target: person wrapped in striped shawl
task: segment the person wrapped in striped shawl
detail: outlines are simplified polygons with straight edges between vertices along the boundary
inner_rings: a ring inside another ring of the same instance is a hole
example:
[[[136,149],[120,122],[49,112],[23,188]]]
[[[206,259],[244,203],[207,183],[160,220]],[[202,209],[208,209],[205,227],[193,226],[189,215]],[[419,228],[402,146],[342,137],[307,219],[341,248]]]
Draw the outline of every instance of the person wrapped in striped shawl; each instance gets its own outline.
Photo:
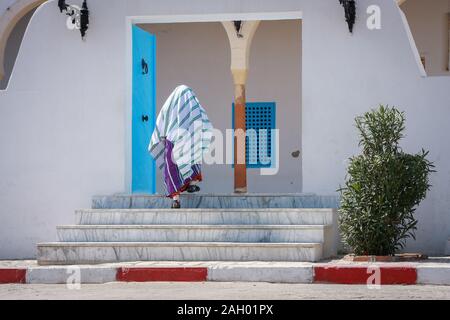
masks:
[[[200,189],[196,183],[202,181],[201,164],[203,158],[203,154],[207,152],[212,138],[212,125],[208,118],[204,109],[200,104],[193,90],[185,85],[181,85],[176,88],[169,97],[163,106],[157,118],[156,125],[149,146],[149,151],[162,173],[167,196],[173,199],[172,208],[180,208],[179,194],[185,191],[192,192],[198,192]]]

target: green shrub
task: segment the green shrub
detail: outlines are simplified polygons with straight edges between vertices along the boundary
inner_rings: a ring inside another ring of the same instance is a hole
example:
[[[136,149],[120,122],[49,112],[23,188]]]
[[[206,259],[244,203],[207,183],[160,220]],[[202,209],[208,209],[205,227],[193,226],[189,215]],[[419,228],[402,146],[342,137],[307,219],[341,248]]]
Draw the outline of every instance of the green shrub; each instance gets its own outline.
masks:
[[[399,146],[399,142],[403,137],[403,132],[405,128],[405,114],[392,107],[379,106],[379,108],[366,113],[362,116],[356,118],[356,126],[360,133],[361,137],[359,145],[362,149],[362,154],[351,158],[345,183],[345,187],[341,188],[340,228],[344,243],[357,255],[392,255],[404,247],[406,239],[412,237],[414,240],[417,221],[414,216],[417,205],[424,199],[430,187],[429,180],[429,174],[434,171],[434,165],[427,158],[428,153],[423,150],[415,155],[405,154]]]

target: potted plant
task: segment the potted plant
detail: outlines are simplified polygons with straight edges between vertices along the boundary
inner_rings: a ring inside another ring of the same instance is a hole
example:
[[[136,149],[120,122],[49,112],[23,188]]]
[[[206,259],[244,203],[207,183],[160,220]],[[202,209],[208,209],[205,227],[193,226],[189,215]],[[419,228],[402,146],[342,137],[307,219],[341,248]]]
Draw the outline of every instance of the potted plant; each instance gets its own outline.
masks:
[[[418,222],[414,216],[416,208],[425,197],[427,192],[430,188],[429,176],[435,166],[427,159],[428,153],[423,150],[417,154],[410,154],[403,152],[399,145],[399,141],[403,138],[405,126],[405,114],[394,107],[386,107],[382,105],[379,108],[366,113],[362,116],[356,118],[356,126],[360,134],[360,140],[359,144],[363,154],[350,158],[345,186],[340,189],[341,195],[341,202],[339,222],[344,244],[352,250],[356,256],[394,256],[400,249],[404,248],[406,240],[410,238],[415,239],[415,232]]]

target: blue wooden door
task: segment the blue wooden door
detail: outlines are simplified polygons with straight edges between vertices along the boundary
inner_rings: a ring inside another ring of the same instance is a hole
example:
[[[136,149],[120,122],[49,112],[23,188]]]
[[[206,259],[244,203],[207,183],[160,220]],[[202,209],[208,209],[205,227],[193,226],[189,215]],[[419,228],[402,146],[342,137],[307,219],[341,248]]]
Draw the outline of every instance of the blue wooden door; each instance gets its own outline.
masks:
[[[156,48],[156,40],[155,36],[134,25],[132,32],[133,38],[133,78],[132,125],[132,193],[147,193],[151,194],[155,193],[155,164],[153,159],[148,152],[148,147],[153,130],[154,130],[156,118],[156,74],[155,70]]]

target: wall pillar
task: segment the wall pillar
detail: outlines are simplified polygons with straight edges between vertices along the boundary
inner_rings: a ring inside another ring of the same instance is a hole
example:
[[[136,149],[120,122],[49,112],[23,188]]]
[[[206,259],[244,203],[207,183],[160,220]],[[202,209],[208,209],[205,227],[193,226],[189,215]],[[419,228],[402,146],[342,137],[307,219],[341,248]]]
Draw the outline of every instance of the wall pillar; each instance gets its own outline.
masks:
[[[245,89],[245,81],[236,80],[237,77],[241,77],[243,74],[247,75],[247,72],[242,70],[232,70],[234,81],[235,94],[234,125],[235,129],[234,142],[234,189],[235,193],[247,193],[246,161],[245,154],[246,144],[245,146],[246,141],[245,137],[246,119],[245,106],[246,102]]]
[[[246,100],[246,86],[248,71],[251,42],[256,31],[260,21],[243,21],[239,33],[236,29],[234,22],[228,21],[222,23],[227,33],[230,42],[231,56],[231,70],[233,77],[235,98],[234,127],[235,131],[234,140],[234,193],[247,193],[247,179],[245,154],[246,144],[245,138],[246,122],[245,110]]]

